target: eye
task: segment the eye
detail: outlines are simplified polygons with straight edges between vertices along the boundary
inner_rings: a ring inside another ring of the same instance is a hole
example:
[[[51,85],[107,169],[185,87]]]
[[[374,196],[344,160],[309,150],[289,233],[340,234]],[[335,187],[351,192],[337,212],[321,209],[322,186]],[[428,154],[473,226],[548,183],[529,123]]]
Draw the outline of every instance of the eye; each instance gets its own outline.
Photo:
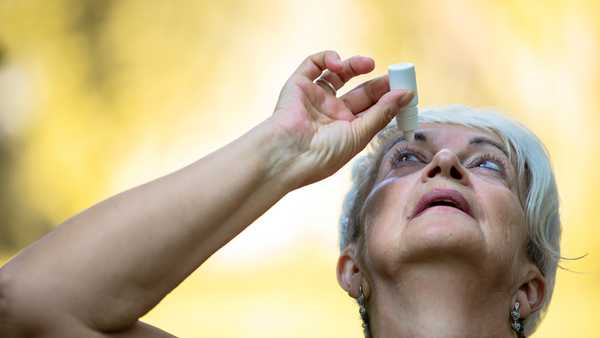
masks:
[[[500,172],[502,169],[500,166],[492,161],[488,160],[484,160],[483,162],[479,164],[479,167],[487,168],[493,170]]]
[[[505,169],[504,162],[495,156],[490,154],[483,154],[474,160],[472,167],[477,167],[482,168],[494,171],[503,174]]]
[[[417,156],[409,152],[406,152],[402,154],[395,160],[398,162],[418,162],[419,160]]]
[[[418,164],[422,163],[422,162],[418,154],[414,152],[403,148],[395,149],[390,161],[394,167],[407,166]]]

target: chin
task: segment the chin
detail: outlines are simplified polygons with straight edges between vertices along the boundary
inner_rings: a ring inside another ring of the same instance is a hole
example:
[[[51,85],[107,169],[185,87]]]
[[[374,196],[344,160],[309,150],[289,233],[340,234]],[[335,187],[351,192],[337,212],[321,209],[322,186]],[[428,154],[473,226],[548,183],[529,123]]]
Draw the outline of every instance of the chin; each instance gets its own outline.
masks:
[[[441,260],[446,261],[450,259],[454,260],[458,259],[472,262],[482,261],[485,253],[485,244],[484,237],[478,222],[473,218],[462,213],[454,212],[444,212],[428,211],[409,221],[401,237],[401,241],[404,248],[403,253],[409,256],[404,258],[411,261],[418,260]]]

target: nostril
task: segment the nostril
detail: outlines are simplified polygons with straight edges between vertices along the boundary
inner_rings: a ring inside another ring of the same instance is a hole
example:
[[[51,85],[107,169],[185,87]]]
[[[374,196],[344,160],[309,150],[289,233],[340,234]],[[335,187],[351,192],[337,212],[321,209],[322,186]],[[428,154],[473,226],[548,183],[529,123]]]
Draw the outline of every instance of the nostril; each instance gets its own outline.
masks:
[[[429,178],[433,178],[434,177],[440,173],[441,173],[441,168],[438,166],[436,166],[436,167],[429,171],[428,176]]]
[[[450,172],[451,177],[459,180],[462,179],[462,175],[453,165]]]

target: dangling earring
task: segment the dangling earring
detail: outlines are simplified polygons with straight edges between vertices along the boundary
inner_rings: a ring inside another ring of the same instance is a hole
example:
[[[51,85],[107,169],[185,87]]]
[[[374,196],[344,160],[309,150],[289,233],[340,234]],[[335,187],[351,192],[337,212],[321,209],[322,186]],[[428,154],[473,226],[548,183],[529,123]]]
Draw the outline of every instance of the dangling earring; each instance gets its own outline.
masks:
[[[520,338],[525,338],[524,331],[524,326],[520,317],[520,313],[519,308],[520,308],[520,304],[517,300],[513,306],[512,311],[511,309],[510,315],[512,320],[511,325],[512,329],[517,333],[517,337]]]
[[[370,338],[369,319],[366,307],[365,295],[364,294],[362,285],[360,285],[359,291],[359,295],[357,299],[357,301],[359,305],[359,311],[362,321],[362,326],[364,330],[364,334],[366,338]]]

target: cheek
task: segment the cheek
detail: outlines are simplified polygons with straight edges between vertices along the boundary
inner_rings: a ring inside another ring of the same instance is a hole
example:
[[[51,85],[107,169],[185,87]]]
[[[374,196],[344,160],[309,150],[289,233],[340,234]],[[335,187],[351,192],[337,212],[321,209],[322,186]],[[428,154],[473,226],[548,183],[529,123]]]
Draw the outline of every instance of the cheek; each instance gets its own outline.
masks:
[[[405,179],[396,179],[396,181],[388,183],[372,194],[365,206],[365,227],[367,255],[373,268],[383,275],[388,274],[392,276],[395,270],[398,266],[398,261],[402,254],[401,240],[403,231],[406,227],[407,219],[412,211],[410,198],[412,183]]]
[[[501,257],[507,260],[513,260],[519,253],[527,232],[524,220],[524,214],[517,196],[505,186],[483,183],[476,185],[480,188],[476,190],[477,199],[481,202],[480,206],[483,215],[482,224],[482,231],[486,239],[487,245],[493,256]]]

